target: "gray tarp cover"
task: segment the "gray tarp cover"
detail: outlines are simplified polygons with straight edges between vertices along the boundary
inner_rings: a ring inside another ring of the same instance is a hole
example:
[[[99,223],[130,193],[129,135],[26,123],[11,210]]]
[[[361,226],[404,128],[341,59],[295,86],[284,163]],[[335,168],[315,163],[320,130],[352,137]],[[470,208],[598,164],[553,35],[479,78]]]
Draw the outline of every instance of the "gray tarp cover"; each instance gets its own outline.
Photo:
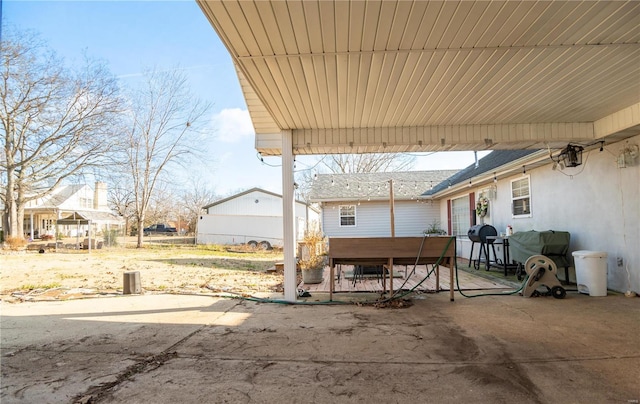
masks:
[[[511,259],[524,264],[529,257],[540,254],[544,255],[553,260],[558,267],[562,267],[571,266],[566,256],[568,251],[570,239],[570,233],[563,231],[537,231],[533,230],[531,231],[515,233],[509,237],[509,247]]]

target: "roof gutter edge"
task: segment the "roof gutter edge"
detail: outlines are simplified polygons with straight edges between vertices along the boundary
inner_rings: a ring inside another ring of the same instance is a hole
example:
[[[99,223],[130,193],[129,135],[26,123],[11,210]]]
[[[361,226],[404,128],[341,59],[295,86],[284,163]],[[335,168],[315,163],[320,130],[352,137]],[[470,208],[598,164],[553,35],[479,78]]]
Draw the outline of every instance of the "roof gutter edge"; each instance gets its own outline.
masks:
[[[539,162],[549,158],[549,151],[544,149],[539,150],[539,151],[518,159],[504,165],[497,167],[495,171],[486,172],[476,177],[471,177],[476,179],[474,186],[482,185],[494,180],[494,177],[498,178],[512,175],[521,169],[523,165],[531,164]],[[440,199],[447,196],[458,193],[462,190],[468,187],[468,184],[462,182],[452,186],[451,188],[447,188],[432,195],[421,197],[424,199]]]

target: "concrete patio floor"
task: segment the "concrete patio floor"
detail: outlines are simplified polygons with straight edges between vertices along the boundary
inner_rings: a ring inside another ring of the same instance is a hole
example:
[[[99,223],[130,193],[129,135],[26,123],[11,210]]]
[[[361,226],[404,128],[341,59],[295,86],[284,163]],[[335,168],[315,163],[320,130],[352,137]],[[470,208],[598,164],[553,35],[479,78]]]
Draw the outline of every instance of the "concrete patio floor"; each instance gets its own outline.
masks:
[[[205,296],[173,295],[149,295],[1,305],[2,403],[263,403],[452,402],[497,403],[637,403],[640,398],[640,299],[615,295],[597,298],[570,292],[563,301],[549,297],[496,296],[467,299],[456,293],[456,302],[449,302],[448,293],[417,295],[413,306],[403,309],[383,309],[354,305],[308,306],[258,303]]]

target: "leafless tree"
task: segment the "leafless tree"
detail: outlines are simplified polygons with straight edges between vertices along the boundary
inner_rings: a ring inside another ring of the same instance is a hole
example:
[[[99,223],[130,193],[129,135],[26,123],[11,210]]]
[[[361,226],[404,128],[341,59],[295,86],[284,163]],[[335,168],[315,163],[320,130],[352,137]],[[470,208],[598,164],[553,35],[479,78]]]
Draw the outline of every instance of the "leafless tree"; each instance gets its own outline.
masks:
[[[1,64],[0,69],[0,134],[2,141],[2,153],[0,157],[1,195],[4,211],[3,227],[7,236],[23,237],[24,209],[27,202],[47,196],[66,180],[106,164],[118,142],[117,124],[122,105],[118,92],[117,82],[102,62],[85,58],[84,64],[77,70],[67,70],[60,59],[33,33],[10,28],[4,30],[0,45]]]
[[[148,224],[160,223],[169,225],[178,219],[179,209],[179,201],[174,191],[170,188],[166,182],[160,181],[157,185],[151,197],[145,217]]]
[[[354,154],[326,155],[318,158],[313,166],[319,169],[302,169],[296,174],[297,194],[299,198],[306,201],[314,179],[315,171],[322,171],[339,174],[350,173],[386,172],[401,171],[405,171],[411,169],[415,163],[415,157],[411,155],[398,153],[377,153],[373,154]]]
[[[145,84],[132,96],[131,111],[131,122],[128,136],[127,155],[127,169],[131,177],[134,196],[134,215],[138,230],[137,248],[143,247],[143,232],[147,211],[156,188],[173,163],[178,164],[195,151],[198,138],[201,134],[204,118],[210,107],[193,96],[189,91],[184,74],[178,68],[170,71],[150,71],[146,73]]]
[[[187,231],[194,234],[197,230],[197,223],[201,214],[203,213],[203,207],[213,202],[218,198],[213,190],[209,188],[204,180],[198,177],[194,177],[190,182],[189,187],[183,191],[181,196],[182,214],[187,225]]]
[[[395,153],[372,153],[368,154],[349,154],[329,155],[322,159],[322,164],[333,173],[363,173],[378,172],[405,171],[411,168],[415,162],[415,157],[410,155]]]
[[[296,194],[296,198],[304,201],[308,201],[309,195],[314,178],[315,173],[311,170],[306,169],[299,172],[295,175]]]
[[[117,179],[109,189],[108,201],[110,209],[116,212],[117,214],[125,219],[125,236],[129,234],[131,224],[135,215],[133,210],[134,204],[134,198],[131,185],[123,179]]]

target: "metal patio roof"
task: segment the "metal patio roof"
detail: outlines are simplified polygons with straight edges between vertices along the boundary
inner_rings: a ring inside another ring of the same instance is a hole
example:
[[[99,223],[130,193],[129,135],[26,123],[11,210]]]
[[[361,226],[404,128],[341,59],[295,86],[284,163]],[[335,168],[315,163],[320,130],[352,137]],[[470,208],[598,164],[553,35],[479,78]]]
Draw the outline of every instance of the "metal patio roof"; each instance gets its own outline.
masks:
[[[291,130],[294,154],[309,154],[459,150],[562,148],[569,142],[588,144],[605,138],[608,143],[640,133],[640,1],[340,1],[196,0],[232,56],[256,132],[256,148],[264,155],[281,155],[281,131]]]

